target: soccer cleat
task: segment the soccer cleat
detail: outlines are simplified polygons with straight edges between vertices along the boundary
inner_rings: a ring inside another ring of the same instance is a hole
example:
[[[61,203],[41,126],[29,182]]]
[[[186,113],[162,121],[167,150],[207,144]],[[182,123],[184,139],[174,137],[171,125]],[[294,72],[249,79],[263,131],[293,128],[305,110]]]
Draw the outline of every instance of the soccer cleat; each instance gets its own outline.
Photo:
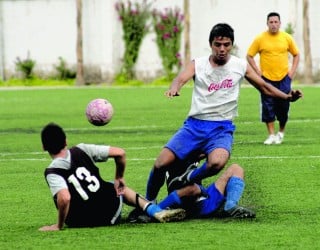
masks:
[[[197,168],[198,162],[196,162],[189,165],[189,166],[183,174],[179,176],[172,179],[168,185],[168,190],[176,190],[181,188],[185,186],[189,183],[190,183],[188,178],[193,170]]]
[[[235,207],[229,210],[225,211],[228,216],[234,218],[242,218],[240,219],[249,218],[255,218],[256,216],[255,212],[247,208],[240,206],[235,206]]]
[[[277,143],[276,142],[277,136],[272,134],[273,135],[269,135],[269,136],[264,142],[265,145],[269,145]]]
[[[179,208],[177,209],[165,209],[158,212],[154,214],[154,218],[160,222],[164,223],[165,222],[181,221],[182,220],[186,217],[186,211],[183,209]]]
[[[136,208],[130,212],[128,216],[127,221],[131,223],[148,223],[152,221],[152,218],[147,215],[142,209]]]
[[[138,218],[142,213],[143,215],[143,211],[142,210],[138,208],[134,208],[129,214],[127,218],[127,222],[128,221],[131,223],[136,223],[138,219]]]
[[[146,214],[141,214],[143,215],[138,216],[136,223],[149,223],[153,221],[153,218],[152,218]]]
[[[283,141],[284,137],[284,133],[280,132],[278,132],[276,136],[275,143],[276,144],[281,144]]]

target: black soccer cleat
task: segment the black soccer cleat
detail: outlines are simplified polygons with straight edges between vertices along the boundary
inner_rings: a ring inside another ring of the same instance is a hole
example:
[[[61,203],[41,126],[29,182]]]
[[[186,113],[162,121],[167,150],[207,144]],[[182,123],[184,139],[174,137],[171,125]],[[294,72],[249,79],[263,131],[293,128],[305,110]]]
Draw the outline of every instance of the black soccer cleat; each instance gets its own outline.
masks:
[[[169,182],[167,189],[171,191],[170,192],[174,190],[177,190],[189,184],[190,184],[189,177],[192,171],[196,169],[198,164],[198,162],[196,162],[189,165],[189,166],[183,174],[179,176],[174,178]]]
[[[225,212],[228,216],[228,217],[244,219],[247,218],[255,218],[256,216],[255,212],[247,208],[240,206],[235,206],[235,207],[229,210],[225,211]]]
[[[148,223],[152,222],[153,218],[149,217],[146,213],[139,208],[134,208],[129,214],[127,218],[127,221],[131,223]]]

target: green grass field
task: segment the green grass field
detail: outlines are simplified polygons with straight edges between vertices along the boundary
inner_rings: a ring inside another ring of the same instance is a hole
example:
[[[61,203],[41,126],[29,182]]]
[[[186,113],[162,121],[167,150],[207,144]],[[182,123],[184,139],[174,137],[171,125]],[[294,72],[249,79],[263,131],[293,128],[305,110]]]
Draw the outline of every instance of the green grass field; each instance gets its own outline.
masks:
[[[110,87],[61,88],[10,90],[0,89],[0,157],[0,249],[247,249],[320,249],[320,180],[320,129],[319,125],[320,119],[318,104],[320,87],[302,87],[304,99],[292,104],[285,140],[282,145],[266,146],[262,143],[267,136],[265,126],[259,120],[259,94],[254,88],[241,88],[239,116],[236,120],[235,144],[230,162],[237,162],[242,165],[246,172],[246,188],[240,204],[253,208],[257,214],[257,219],[250,221],[239,221],[227,219],[205,219],[163,224],[123,224],[112,227],[73,229],[67,229],[57,232],[38,232],[39,227],[57,222],[57,214],[43,174],[44,168],[49,164],[50,159],[46,152],[42,151],[39,132],[46,123],[53,121],[63,126],[66,130],[69,146],[82,142],[113,145],[125,148],[127,155],[126,184],[144,195],[148,175],[154,161],[163,146],[183,122],[189,109],[192,88],[187,87],[182,90],[181,96],[170,100],[164,97],[165,87],[114,88]],[[84,113],[87,104],[90,100],[99,97],[107,98],[114,105],[115,113],[111,123],[103,127],[94,127],[87,122]],[[104,179],[112,180],[114,175],[113,161],[99,164]],[[124,206],[123,213],[124,218],[131,211],[132,207]],[[166,196],[164,187],[158,198]],[[214,181],[216,177],[205,180],[205,184]]]

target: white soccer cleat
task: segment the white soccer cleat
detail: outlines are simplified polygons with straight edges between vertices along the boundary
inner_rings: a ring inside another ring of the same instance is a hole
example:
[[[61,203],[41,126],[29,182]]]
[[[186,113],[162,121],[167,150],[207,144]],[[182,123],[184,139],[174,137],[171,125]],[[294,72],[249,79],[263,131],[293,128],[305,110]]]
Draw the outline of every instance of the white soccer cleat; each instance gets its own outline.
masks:
[[[276,144],[277,138],[277,136],[272,134],[273,135],[269,135],[269,136],[264,142],[265,146],[266,145]]]
[[[275,144],[281,144],[283,141],[284,137],[284,133],[280,132],[278,132],[276,136]]]
[[[167,209],[161,210],[161,211],[154,214],[154,218],[158,220],[160,222],[166,222],[179,221],[183,220],[186,216],[186,211],[183,209],[180,208],[176,209]]]

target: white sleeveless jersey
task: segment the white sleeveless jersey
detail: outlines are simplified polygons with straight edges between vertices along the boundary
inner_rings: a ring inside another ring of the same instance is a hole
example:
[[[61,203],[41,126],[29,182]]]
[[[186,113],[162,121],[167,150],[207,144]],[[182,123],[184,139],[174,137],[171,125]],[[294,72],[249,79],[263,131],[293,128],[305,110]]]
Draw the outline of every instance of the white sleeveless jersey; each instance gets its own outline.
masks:
[[[243,59],[233,56],[231,56],[229,60],[225,65],[217,67],[212,67],[209,61],[209,56],[206,56],[195,59],[195,72],[194,87],[192,97],[191,107],[188,115],[197,119],[214,121],[233,120],[238,114],[238,100],[240,87],[240,83],[246,72],[247,66],[247,62]]]

